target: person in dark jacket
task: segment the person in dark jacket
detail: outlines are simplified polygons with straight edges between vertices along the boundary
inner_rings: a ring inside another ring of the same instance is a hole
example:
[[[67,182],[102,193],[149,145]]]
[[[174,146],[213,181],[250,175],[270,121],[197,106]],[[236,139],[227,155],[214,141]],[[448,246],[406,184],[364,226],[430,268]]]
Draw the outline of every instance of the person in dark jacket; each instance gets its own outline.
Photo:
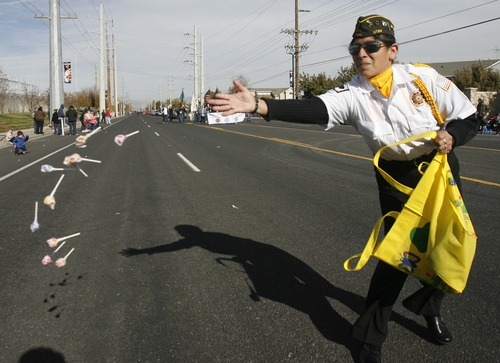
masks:
[[[61,135],[61,121],[58,114],[58,110],[54,108],[53,113],[51,119],[52,124],[53,122],[54,128],[54,135],[56,134]]]
[[[67,119],[69,127],[69,134],[71,135],[75,135],[77,134],[76,129],[76,123],[78,119],[78,115],[73,105],[70,105],[66,114]]]
[[[44,121],[45,117],[45,113],[42,108],[41,106],[40,106],[34,114],[34,119],[36,123],[36,127],[35,134],[43,134]]]

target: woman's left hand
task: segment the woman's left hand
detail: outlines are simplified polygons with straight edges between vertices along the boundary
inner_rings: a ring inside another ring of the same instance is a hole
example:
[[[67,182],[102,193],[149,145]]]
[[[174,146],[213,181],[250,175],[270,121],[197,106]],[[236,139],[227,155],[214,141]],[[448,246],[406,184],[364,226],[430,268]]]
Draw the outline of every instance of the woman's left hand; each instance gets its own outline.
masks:
[[[433,140],[433,141],[437,148],[440,153],[446,154],[451,152],[453,148],[454,144],[454,140],[452,135],[450,134],[445,130],[439,130],[441,131],[437,131],[437,136]]]

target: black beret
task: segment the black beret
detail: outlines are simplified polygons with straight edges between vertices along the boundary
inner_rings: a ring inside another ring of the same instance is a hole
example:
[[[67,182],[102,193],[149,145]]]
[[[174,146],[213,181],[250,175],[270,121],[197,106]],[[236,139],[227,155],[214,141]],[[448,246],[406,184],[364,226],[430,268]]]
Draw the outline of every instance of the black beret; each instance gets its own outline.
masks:
[[[353,34],[353,38],[361,38],[368,37],[380,34],[391,35],[389,36],[395,37],[394,26],[392,22],[388,19],[382,16],[378,15],[370,15],[368,16],[359,17],[356,24],[355,30]]]

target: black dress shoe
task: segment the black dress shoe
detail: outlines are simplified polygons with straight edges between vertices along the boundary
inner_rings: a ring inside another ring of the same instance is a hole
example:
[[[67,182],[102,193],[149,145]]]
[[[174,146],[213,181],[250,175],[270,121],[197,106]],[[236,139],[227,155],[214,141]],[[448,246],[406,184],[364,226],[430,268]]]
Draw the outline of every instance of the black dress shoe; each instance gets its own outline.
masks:
[[[381,363],[381,350],[379,346],[377,346],[370,344],[364,344],[364,345],[361,351],[360,350],[359,359],[360,363]]]
[[[452,335],[446,326],[443,320],[440,316],[435,317],[426,315],[423,315],[427,323],[428,329],[432,336],[438,343],[445,344],[451,343],[453,339]]]

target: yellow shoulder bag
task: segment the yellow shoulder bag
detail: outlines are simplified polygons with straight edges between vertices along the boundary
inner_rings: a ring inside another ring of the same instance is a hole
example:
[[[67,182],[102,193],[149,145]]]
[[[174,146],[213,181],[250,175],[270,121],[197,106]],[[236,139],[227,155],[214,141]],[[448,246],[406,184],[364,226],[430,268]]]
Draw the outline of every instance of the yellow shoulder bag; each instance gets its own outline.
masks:
[[[344,268],[349,271],[356,271],[365,266],[372,255],[397,269],[417,278],[430,285],[447,292],[461,293],[465,288],[475,253],[477,237],[459,190],[455,182],[447,161],[447,154],[437,153],[425,170],[421,179],[414,190],[396,181],[378,166],[380,156],[386,148],[425,138],[435,138],[437,134],[434,130],[385,147],[379,150],[374,158],[374,164],[388,182],[394,187],[410,196],[401,212],[389,212],[378,220],[362,253],[354,255],[345,261]],[[386,236],[380,242],[379,233],[384,220],[387,216],[397,219]],[[355,266],[351,266],[355,259],[359,259]],[[428,103],[434,102],[433,100],[426,97]]]

